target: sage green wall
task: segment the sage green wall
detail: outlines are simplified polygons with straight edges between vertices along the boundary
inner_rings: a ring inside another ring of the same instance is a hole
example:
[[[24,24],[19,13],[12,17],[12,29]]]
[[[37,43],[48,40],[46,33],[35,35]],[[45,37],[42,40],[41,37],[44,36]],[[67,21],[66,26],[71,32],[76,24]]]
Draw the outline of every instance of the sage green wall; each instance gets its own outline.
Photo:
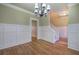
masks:
[[[26,13],[22,12],[23,11],[16,10],[12,8],[8,7],[5,6],[0,4],[0,23],[14,24],[27,25],[29,25],[30,21],[30,17],[37,18],[36,16]],[[39,20],[39,26],[48,26],[48,17],[40,17],[38,18]]]
[[[77,5],[72,6],[69,11],[69,24],[75,24],[79,23],[79,4],[75,4]]]
[[[33,15],[19,11],[20,10],[16,10],[12,8],[8,7],[5,6],[0,4],[0,23],[4,23],[13,24],[18,24],[25,25],[29,25],[30,21],[30,17],[34,17],[35,19],[34,15]]]
[[[77,5],[72,6],[70,10],[69,17],[68,31],[67,29],[68,32],[68,48],[73,49],[79,51],[79,4],[75,4]]]
[[[39,20],[39,25],[42,26],[48,26],[49,24],[48,17],[46,16],[47,17],[43,16],[45,17],[40,17]]]

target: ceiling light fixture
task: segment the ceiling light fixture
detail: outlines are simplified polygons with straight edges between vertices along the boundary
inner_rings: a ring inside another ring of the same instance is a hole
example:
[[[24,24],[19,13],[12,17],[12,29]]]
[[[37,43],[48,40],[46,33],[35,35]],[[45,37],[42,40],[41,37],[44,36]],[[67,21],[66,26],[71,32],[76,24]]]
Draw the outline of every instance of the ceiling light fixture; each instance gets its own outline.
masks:
[[[50,10],[50,5],[43,3],[36,3],[35,6],[35,12],[34,10],[35,15],[40,16],[40,17],[43,16],[47,16],[47,15]]]

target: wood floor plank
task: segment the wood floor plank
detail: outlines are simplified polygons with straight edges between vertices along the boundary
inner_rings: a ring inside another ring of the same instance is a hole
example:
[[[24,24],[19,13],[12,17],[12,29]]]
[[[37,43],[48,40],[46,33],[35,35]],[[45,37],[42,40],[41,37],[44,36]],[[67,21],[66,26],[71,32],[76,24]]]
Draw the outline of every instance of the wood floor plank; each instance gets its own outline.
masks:
[[[62,44],[63,41],[61,39],[61,44],[57,42],[56,44],[53,44],[49,42],[39,39],[40,40],[38,40],[34,42],[35,41],[27,43],[13,47],[1,50],[0,49],[0,54],[3,55],[79,55],[79,52],[71,49],[67,48],[66,44]]]

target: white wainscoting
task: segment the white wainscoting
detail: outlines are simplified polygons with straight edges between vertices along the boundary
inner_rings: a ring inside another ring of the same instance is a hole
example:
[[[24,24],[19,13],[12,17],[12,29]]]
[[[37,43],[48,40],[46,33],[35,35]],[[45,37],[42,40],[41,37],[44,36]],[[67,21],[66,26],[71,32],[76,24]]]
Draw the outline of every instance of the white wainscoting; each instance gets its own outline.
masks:
[[[22,25],[12,24],[8,24],[0,23],[0,49],[2,49],[10,47],[17,45],[26,43],[31,41],[31,33],[30,26]]]
[[[49,42],[54,43],[58,40],[59,40],[59,35],[54,29],[49,26],[40,26],[38,31],[39,33],[38,38],[41,39],[45,40]]]
[[[68,47],[75,50],[79,51],[79,24],[69,24],[68,27]]]
[[[32,32],[31,34],[31,28],[29,24],[29,26],[23,25],[12,24],[8,24],[0,23],[0,49],[2,49],[14,46],[21,44],[23,44],[31,41],[31,36]],[[38,30],[38,38],[41,39],[45,40],[49,42],[54,43],[60,38],[58,37],[59,35],[54,29],[49,26],[40,26]]]

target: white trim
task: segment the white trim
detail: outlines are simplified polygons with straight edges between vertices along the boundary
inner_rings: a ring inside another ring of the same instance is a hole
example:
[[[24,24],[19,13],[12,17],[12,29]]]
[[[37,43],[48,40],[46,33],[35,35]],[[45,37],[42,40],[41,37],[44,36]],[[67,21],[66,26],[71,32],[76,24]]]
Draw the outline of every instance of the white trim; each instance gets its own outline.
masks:
[[[21,11],[27,13],[34,15],[35,14],[31,12],[22,8],[15,6],[11,4],[9,4],[3,3],[5,4],[1,4],[7,7],[13,8],[13,9]]]
[[[30,32],[31,36],[31,40],[32,38],[32,20],[38,21],[37,22],[37,39],[40,39],[38,38],[39,34],[39,19],[34,18],[30,17],[30,27],[31,31],[30,29],[31,34]]]

